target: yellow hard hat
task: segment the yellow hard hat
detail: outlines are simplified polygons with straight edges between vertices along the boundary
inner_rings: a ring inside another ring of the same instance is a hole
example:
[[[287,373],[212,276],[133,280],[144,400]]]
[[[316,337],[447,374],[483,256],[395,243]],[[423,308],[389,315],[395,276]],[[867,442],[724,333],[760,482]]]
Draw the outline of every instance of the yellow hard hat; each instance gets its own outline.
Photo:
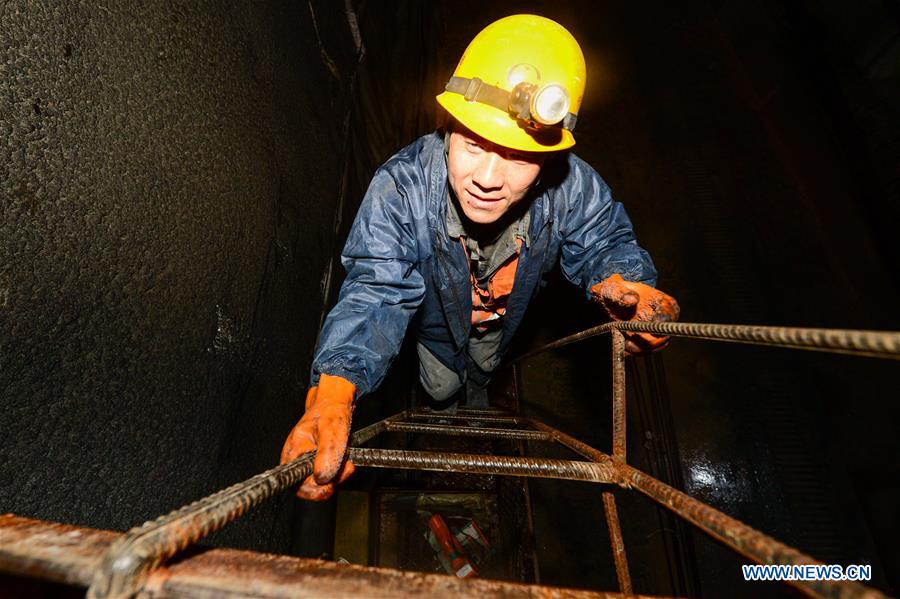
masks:
[[[565,28],[550,19],[533,15],[512,15],[490,24],[474,38],[465,51],[443,93],[437,96],[437,101],[455,118],[475,133],[501,146],[526,151],[556,151],[572,147],[575,143],[572,133],[583,96],[586,76],[585,60],[577,41]]]

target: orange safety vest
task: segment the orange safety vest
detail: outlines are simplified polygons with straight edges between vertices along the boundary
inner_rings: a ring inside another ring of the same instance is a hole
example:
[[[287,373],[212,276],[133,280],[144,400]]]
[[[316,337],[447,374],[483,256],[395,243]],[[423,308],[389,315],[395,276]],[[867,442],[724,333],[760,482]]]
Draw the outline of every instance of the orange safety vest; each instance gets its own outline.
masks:
[[[490,277],[485,288],[479,287],[477,280],[471,269],[471,261],[469,261],[470,277],[472,285],[472,325],[480,331],[486,331],[489,327],[489,322],[497,320],[506,313],[507,303],[513,287],[521,249],[522,239],[516,238],[517,252],[508,258]],[[468,258],[468,251],[462,238],[460,240]]]

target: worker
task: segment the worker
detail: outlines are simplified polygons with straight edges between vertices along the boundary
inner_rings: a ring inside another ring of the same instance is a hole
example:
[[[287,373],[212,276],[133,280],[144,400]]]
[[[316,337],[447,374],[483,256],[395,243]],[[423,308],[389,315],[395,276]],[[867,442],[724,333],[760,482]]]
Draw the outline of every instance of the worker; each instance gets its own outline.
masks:
[[[585,63],[579,44],[563,26],[540,16],[514,15],[492,23],[473,39],[437,101],[449,116],[445,126],[405,147],[377,170],[363,200],[341,256],[347,274],[337,302],[324,323],[314,356],[305,413],[289,435],[280,458],[284,463],[317,448],[313,474],[300,485],[299,497],[323,501],[353,472],[353,463],[344,459],[355,400],[379,387],[410,326],[416,334],[421,385],[441,407],[465,393],[467,406],[486,405],[486,388],[544,275],[558,262],[566,279],[579,286],[615,320],[676,321],[680,309],[673,298],[654,288],[657,274],[649,254],[637,244],[629,218],[599,175],[572,152],[574,127],[585,87]],[[626,352],[635,356],[664,347],[667,337],[627,332]]]

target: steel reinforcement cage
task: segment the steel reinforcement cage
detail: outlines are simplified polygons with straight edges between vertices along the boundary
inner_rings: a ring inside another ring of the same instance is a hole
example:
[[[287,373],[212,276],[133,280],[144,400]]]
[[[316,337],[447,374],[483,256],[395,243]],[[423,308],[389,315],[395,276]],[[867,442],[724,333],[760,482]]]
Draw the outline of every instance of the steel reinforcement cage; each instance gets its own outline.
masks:
[[[608,455],[546,424],[498,409],[461,410],[453,416],[424,409],[406,410],[353,433],[348,454],[357,467],[392,468],[577,480],[612,485],[641,493],[744,556],[759,564],[822,565],[816,560],[699,501],[626,463],[625,331],[850,354],[900,360],[900,333],[894,332],[686,323],[612,322],[552,342],[511,362],[512,367],[530,356],[608,332],[612,342],[612,452]],[[0,517],[0,571],[89,587],[88,597],[150,597],[226,595],[231,596],[283,596],[301,582],[308,585],[304,593],[377,594],[447,594],[549,596],[599,596],[594,593],[491,581],[459,581],[447,577],[350,566],[339,569],[328,563],[221,549],[182,560],[195,568],[161,568],[164,562],[273,495],[293,487],[311,473],[315,452],[311,452],[121,534],[35,521],[9,515]],[[559,443],[586,459],[568,460],[378,449],[359,447],[384,432],[451,435]],[[602,496],[620,593],[600,596],[634,596],[614,495],[605,489]],[[879,598],[885,595],[856,581],[788,581],[809,596],[837,598]],[[264,574],[277,569],[277,577]]]

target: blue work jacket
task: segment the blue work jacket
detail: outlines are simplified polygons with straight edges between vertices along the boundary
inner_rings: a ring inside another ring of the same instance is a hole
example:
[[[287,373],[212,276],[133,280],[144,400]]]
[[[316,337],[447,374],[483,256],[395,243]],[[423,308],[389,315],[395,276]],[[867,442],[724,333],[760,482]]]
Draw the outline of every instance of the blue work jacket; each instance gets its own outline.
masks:
[[[420,340],[442,363],[459,373],[465,370],[465,352],[471,328],[472,292],[468,259],[461,244],[447,235],[448,181],[443,135],[438,131],[420,138],[396,154],[376,171],[358,212],[342,253],[342,263],[347,273],[338,300],[325,321],[313,359],[311,380],[315,385],[321,373],[344,377],[356,386],[358,398],[378,387],[397,353],[411,322]],[[608,186],[592,167],[568,151],[547,159],[538,182],[524,201],[531,201],[528,243],[522,247],[512,292],[502,321],[503,335],[498,352],[504,354],[542,280],[559,259],[563,275],[588,293],[592,285],[618,272],[624,279],[656,285],[656,270],[648,253],[638,245],[623,205],[613,200]]]

